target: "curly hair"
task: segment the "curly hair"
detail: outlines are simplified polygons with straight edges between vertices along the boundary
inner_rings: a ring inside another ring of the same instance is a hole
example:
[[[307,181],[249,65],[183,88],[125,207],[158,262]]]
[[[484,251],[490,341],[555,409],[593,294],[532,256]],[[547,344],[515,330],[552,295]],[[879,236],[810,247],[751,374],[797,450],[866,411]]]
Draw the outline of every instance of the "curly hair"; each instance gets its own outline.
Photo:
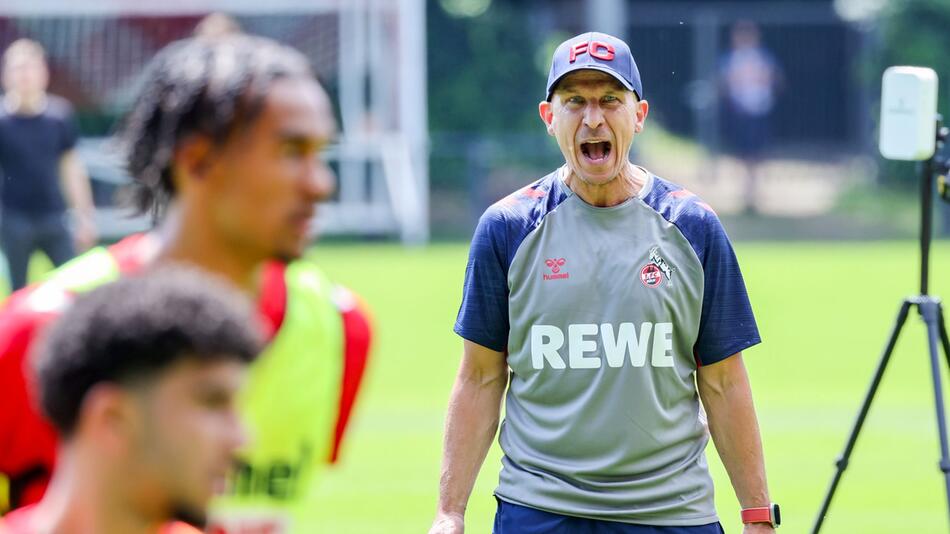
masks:
[[[54,323],[40,342],[34,360],[41,408],[63,436],[75,430],[83,398],[95,384],[106,382],[125,384],[153,379],[178,360],[191,359],[203,362],[230,360],[248,363],[262,350],[262,341],[256,319],[247,300],[226,282],[192,268],[178,267],[161,267],[142,275],[128,277],[100,287],[79,297]]]
[[[139,214],[150,214],[158,221],[175,193],[172,171],[172,160],[178,143],[194,133],[208,136],[216,143],[222,143],[238,128],[252,122],[261,111],[268,86],[278,79],[299,77],[314,78],[313,73],[305,56],[298,51],[270,39],[240,34],[212,38],[196,37],[171,43],[159,52],[146,68],[137,97],[130,111],[121,122],[117,137],[121,149],[125,154],[127,170],[134,180],[129,198]]]

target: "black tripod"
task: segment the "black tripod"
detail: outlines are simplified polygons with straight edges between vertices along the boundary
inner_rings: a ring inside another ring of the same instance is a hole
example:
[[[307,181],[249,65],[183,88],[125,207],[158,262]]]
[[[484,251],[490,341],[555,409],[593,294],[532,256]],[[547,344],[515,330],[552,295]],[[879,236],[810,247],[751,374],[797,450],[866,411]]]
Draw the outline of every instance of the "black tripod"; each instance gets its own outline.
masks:
[[[918,165],[921,182],[921,230],[920,239],[921,261],[920,295],[906,298],[901,305],[892,330],[843,452],[836,462],[837,470],[832,480],[812,530],[812,534],[818,534],[828,511],[834,494],[843,473],[847,466],[853,449],[900,333],[912,306],[916,308],[926,324],[941,456],[939,465],[944,477],[948,500],[948,513],[950,513],[950,458],[937,343],[939,337],[948,366],[950,366],[950,342],[944,322],[941,300],[928,294],[929,256],[932,233],[934,175],[939,175],[940,195],[946,200],[950,199],[946,176],[948,172],[948,158],[940,153],[949,131],[942,127],[939,115],[937,121],[936,155]]]

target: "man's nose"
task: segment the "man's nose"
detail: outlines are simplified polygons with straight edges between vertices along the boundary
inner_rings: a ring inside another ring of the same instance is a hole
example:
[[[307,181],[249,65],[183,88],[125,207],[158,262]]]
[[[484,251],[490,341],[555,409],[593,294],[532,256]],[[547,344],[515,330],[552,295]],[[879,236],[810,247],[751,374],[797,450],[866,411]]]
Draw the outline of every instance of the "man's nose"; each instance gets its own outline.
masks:
[[[603,111],[597,102],[590,102],[585,110],[584,117],[584,123],[588,128],[595,129],[599,127],[603,123],[604,119]]]
[[[229,415],[227,423],[227,429],[226,436],[227,448],[232,452],[248,444],[251,438],[248,429],[245,425],[236,411],[232,411]]]
[[[336,178],[332,169],[321,160],[313,161],[307,170],[307,174],[303,184],[304,192],[312,202],[317,202],[324,201],[331,197],[335,190],[336,182]]]

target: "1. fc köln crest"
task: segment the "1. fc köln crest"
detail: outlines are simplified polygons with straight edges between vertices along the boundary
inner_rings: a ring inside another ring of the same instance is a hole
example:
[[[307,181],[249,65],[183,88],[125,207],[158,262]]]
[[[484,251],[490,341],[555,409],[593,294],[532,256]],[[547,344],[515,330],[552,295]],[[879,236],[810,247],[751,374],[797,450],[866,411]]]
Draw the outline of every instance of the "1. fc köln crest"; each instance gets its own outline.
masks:
[[[639,274],[641,282],[648,287],[657,287],[662,283],[664,278],[667,280],[667,285],[672,285],[672,274],[675,270],[659,253],[659,248],[655,246],[650,250],[649,263],[642,267]]]

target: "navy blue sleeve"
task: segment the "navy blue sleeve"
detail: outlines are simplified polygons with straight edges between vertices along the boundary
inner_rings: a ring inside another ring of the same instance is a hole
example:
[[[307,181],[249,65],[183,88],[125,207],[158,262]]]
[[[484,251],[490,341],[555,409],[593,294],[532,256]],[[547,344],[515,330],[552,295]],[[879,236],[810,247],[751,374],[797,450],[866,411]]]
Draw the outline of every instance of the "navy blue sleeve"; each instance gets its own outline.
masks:
[[[503,211],[494,206],[482,215],[473,236],[464,281],[462,301],[454,328],[455,332],[465,339],[501,353],[506,350],[509,330],[507,272],[508,260],[507,227]]]
[[[56,113],[60,126],[60,151],[64,153],[75,148],[78,141],[79,133],[75,115],[72,106],[66,101],[62,99],[57,99],[56,105]]]
[[[62,149],[64,153],[76,147],[79,135],[78,132],[78,127],[74,115],[70,113],[64,118],[63,125],[63,142]]]
[[[704,275],[704,291],[700,324],[694,354],[701,365],[708,365],[719,361],[761,342],[757,326],[744,282],[734,250],[719,219],[708,211],[699,221],[703,228],[700,235],[695,235],[690,240],[702,264]]]
[[[733,248],[719,219],[711,207],[700,200],[697,196],[677,185],[654,176],[653,186],[644,198],[645,202],[678,228],[689,243],[702,266],[704,277],[704,291],[699,329],[694,348],[694,356],[699,365],[710,365],[761,342],[758,330],[741,272]]]

